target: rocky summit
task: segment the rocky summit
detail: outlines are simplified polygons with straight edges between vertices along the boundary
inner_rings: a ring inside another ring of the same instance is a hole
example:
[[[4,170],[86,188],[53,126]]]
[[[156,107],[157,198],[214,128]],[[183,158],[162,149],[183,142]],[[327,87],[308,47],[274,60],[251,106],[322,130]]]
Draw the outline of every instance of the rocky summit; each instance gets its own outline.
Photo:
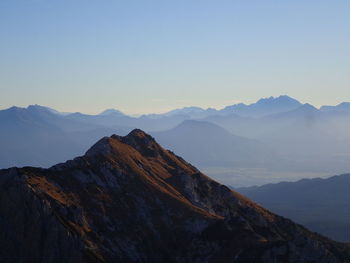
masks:
[[[173,153],[164,149],[150,136],[140,130],[135,130],[123,137],[115,135],[103,138],[92,147],[85,155],[47,169],[29,167],[0,170],[0,262],[70,263],[89,262],[162,262],[166,263],[243,262],[308,262],[327,263],[350,262],[350,247],[346,244],[338,243],[311,232],[287,219],[274,214],[227,187],[207,177],[194,167]]]

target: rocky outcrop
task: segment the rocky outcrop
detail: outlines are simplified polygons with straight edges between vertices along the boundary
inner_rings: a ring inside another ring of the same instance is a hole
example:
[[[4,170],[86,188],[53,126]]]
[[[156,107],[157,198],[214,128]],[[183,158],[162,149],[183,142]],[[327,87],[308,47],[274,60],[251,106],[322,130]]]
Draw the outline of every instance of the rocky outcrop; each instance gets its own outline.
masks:
[[[350,262],[350,249],[348,245],[334,242],[308,230],[259,206],[243,196],[212,180],[179,157],[157,144],[153,138],[140,130],[134,130],[129,135],[122,137],[115,135],[101,139],[83,156],[46,169],[28,167],[7,169],[0,171],[0,262],[7,262],[147,262],[199,262],[310,262],[326,263]]]

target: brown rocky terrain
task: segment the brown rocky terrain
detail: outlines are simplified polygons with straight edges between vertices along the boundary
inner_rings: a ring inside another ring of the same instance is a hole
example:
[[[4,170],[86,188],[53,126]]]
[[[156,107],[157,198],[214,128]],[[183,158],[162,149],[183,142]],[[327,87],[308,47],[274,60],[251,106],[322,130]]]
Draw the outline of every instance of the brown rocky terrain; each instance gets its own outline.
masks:
[[[346,244],[338,243],[311,232],[287,219],[276,215],[263,208],[241,195],[210,179],[184,160],[159,146],[152,137],[139,130],[135,130],[123,138],[115,135],[101,139],[83,156],[46,169],[28,167],[22,168],[13,168],[0,171],[0,262],[36,262],[40,263],[63,262],[153,262],[181,263],[228,262],[308,262],[327,263],[350,262],[350,247]]]

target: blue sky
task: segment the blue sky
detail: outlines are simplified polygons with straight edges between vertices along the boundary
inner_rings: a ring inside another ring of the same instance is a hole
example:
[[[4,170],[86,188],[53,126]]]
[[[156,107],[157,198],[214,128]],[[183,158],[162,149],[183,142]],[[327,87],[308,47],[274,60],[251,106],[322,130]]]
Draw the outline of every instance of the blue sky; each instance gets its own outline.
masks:
[[[117,108],[127,113],[161,112],[184,106],[221,107],[238,102],[253,102],[262,97],[285,94],[315,105],[332,104],[350,100],[350,1],[333,0],[233,1],[179,0],[175,1],[91,0],[1,0],[0,5],[0,107],[5,108],[13,105],[24,106],[31,104],[47,105],[62,111],[76,111],[96,113],[106,108]]]

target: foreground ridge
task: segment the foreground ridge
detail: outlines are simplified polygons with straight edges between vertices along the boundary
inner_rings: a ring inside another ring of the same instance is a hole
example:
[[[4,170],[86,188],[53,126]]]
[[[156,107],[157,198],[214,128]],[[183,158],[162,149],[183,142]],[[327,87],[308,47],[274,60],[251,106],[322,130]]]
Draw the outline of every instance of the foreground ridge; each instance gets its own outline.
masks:
[[[203,174],[197,169],[171,152],[162,148],[151,136],[138,129],[123,137],[115,135],[103,138],[88,150],[85,155],[47,169],[29,167],[0,170],[0,262],[179,262],[312,262],[325,263],[350,262],[350,246],[327,239],[265,209],[241,195],[218,183]]]

